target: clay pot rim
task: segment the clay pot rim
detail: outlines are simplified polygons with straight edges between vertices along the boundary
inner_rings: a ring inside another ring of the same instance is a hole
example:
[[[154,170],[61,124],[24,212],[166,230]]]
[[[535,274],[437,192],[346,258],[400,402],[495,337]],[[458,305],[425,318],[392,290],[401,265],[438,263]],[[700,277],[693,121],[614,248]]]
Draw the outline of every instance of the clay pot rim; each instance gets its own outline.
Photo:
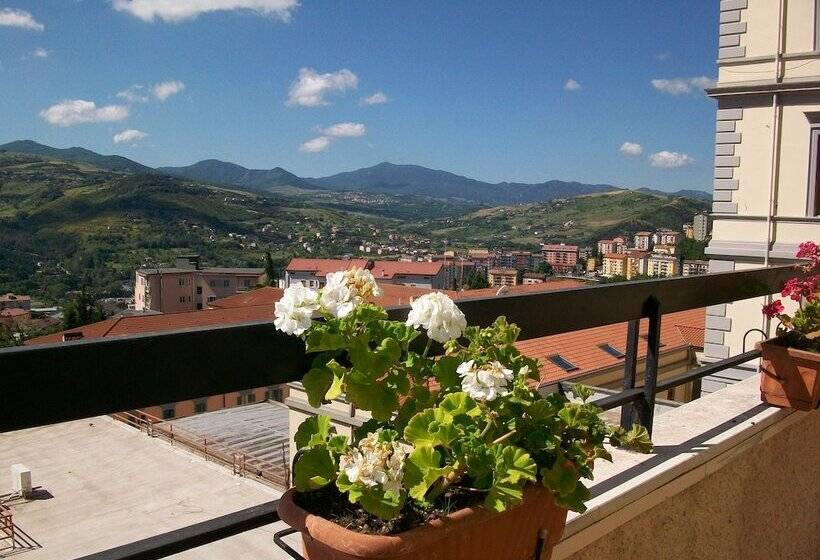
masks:
[[[306,533],[310,537],[343,553],[356,556],[366,551],[368,558],[387,558],[407,553],[445,538],[453,532],[468,530],[469,526],[482,523],[494,517],[499,517],[521,506],[524,502],[503,512],[495,512],[481,505],[463,508],[440,518],[433,519],[425,524],[394,535],[377,535],[355,532],[320,516],[307,512],[295,503],[294,497],[297,493],[295,488],[290,488],[280,498],[278,510],[281,519],[300,532]],[[538,494],[547,495],[556,511],[566,511],[554,504],[551,492],[540,484],[529,484],[524,489],[524,501],[537,498]]]
[[[755,348],[760,351],[763,351],[765,346],[780,348],[786,350],[791,356],[816,361],[820,361],[820,353],[796,348],[786,345],[782,338],[778,337],[774,337],[763,341],[759,341],[755,343]]]

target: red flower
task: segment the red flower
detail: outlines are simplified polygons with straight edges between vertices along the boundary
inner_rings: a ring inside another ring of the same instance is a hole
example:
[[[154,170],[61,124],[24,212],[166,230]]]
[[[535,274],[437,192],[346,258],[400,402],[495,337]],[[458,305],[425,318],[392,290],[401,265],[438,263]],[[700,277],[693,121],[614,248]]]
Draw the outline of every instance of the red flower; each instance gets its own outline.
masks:
[[[762,306],[762,313],[769,318],[773,318],[786,310],[780,300],[775,300],[768,304]]]
[[[807,241],[800,244],[796,256],[798,258],[806,259],[810,262],[803,267],[806,271],[810,271],[820,267],[820,246],[811,241]]]
[[[820,279],[820,275],[816,275],[803,280],[796,278],[789,279],[785,284],[781,293],[782,297],[789,297],[794,301],[798,302],[805,298],[810,301],[817,297],[816,293]]]

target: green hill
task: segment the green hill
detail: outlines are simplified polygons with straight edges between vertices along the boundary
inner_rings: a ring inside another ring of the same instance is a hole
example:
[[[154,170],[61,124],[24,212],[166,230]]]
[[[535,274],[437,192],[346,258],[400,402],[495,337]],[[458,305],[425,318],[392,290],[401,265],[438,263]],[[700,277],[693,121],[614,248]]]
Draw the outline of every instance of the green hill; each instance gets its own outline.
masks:
[[[41,156],[68,161],[90,164],[102,169],[114,171],[137,173],[149,173],[154,172],[151,168],[121,156],[113,155],[106,156],[80,147],[61,149],[48,146],[29,140],[18,140],[0,146],[0,150]]]

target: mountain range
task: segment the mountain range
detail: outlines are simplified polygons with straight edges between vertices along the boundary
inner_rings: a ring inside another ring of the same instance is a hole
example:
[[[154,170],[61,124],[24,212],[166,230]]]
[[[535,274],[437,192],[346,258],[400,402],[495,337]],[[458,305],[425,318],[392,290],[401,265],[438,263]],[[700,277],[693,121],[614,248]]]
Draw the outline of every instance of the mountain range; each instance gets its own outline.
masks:
[[[533,184],[512,182],[490,183],[439,170],[413,165],[402,165],[384,162],[371,167],[340,173],[326,177],[302,178],[280,167],[267,170],[249,169],[237,164],[213,159],[204,160],[188,166],[151,168],[132,160],[117,155],[102,155],[80,147],[61,149],[46,146],[30,140],[20,140],[0,145],[0,150],[37,155],[90,164],[100,168],[114,171],[136,173],[155,173],[203,182],[232,186],[251,191],[273,191],[282,187],[339,191],[355,191],[396,195],[407,195],[464,201],[479,204],[496,205],[538,202],[581,195],[613,191],[620,188],[606,184],[590,184],[553,180]],[[692,190],[665,192],[649,189],[638,189],[651,193],[709,200],[712,196],[704,191]]]

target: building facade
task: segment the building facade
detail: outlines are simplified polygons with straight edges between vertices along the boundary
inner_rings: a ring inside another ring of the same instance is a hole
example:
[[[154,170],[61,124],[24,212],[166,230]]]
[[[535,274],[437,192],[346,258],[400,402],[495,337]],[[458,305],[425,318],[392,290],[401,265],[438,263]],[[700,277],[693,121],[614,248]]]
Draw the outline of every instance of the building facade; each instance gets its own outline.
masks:
[[[693,238],[698,241],[706,241],[708,234],[708,227],[709,221],[708,214],[704,212],[695,215],[693,221]]]
[[[681,267],[682,276],[688,276],[704,274],[708,273],[709,265],[709,261],[701,260],[684,260]]]
[[[488,271],[487,277],[490,287],[513,286],[518,285],[518,270],[514,268],[493,268]]]
[[[602,275],[609,278],[619,276],[627,277],[627,260],[628,258],[626,254],[612,253],[608,253],[603,256],[602,265]]]
[[[31,297],[26,295],[22,295],[11,293],[0,295],[0,311],[8,309],[16,309],[31,310]]]
[[[720,5],[720,42],[717,85],[706,91],[717,103],[711,238],[706,253],[710,260],[710,272],[738,270],[792,262],[799,242],[820,239],[820,54],[820,10],[815,0],[724,0]],[[744,337],[750,329],[760,329],[770,337],[777,326],[762,316],[760,307],[771,298],[761,297],[708,308],[705,361],[713,361],[741,353],[743,349],[762,336]],[[737,368],[722,381],[705,378],[704,383],[730,382],[756,373],[757,365],[755,361]]]
[[[263,281],[264,268],[236,268],[200,267],[198,259],[192,260],[182,258],[177,260],[177,267],[167,268],[138,269],[135,274],[135,283],[134,308],[139,311],[154,311],[164,313],[186,312],[204,309],[210,302],[223,297],[250,290]]]
[[[659,254],[651,254],[647,260],[647,275],[654,277],[666,277],[677,276],[679,272],[679,262],[677,257],[671,255]]]
[[[579,250],[577,245],[567,245],[562,243],[560,244],[547,244],[542,247],[542,253],[545,261],[551,265],[554,272],[563,274],[571,271],[576,268],[579,258]]]
[[[643,231],[635,232],[634,239],[634,245],[636,249],[646,251],[650,250],[652,243],[652,232]]]

